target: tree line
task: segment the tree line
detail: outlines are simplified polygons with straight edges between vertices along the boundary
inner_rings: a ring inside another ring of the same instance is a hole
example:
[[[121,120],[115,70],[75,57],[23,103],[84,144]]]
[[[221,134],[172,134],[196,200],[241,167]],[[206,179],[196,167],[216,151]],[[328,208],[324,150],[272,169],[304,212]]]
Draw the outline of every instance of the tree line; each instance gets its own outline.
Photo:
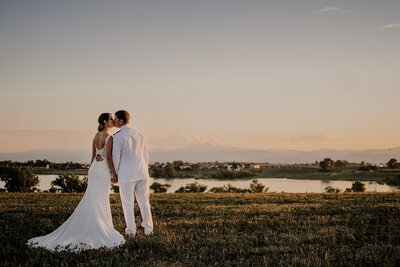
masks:
[[[0,191],[15,192],[32,192],[39,191],[37,187],[39,183],[39,178],[34,173],[31,166],[17,165],[10,161],[0,161],[0,180],[5,183],[4,189],[0,189]],[[47,191],[52,192],[85,192],[87,185],[87,177],[79,180],[79,176],[71,174],[63,174],[51,182],[51,188]],[[176,177],[176,170],[181,168],[181,166],[188,166],[181,161],[174,161],[173,163],[159,164],[154,164],[151,169],[154,177]],[[335,161],[330,158],[326,158],[318,163],[322,171],[330,171],[336,168],[342,168],[347,166],[350,162],[343,160],[339,160]],[[223,193],[230,192],[259,192],[261,186],[256,184],[247,189],[242,189],[233,187],[229,185],[217,188],[211,188],[209,192]],[[218,178],[233,179],[240,177],[250,177],[254,174],[240,171],[236,172],[224,170],[220,170],[215,173],[208,174],[218,176]],[[176,191],[177,193],[192,192],[204,192],[208,187],[200,185],[195,182],[180,188]],[[160,184],[156,182],[149,187],[156,193],[166,192],[170,185],[168,184]],[[394,169],[400,168],[400,163],[394,157],[386,163],[387,168]],[[365,171],[376,170],[377,166],[362,162],[358,170]],[[400,187],[400,176],[387,179],[386,184]],[[362,192],[362,186],[356,181],[354,187],[348,189],[347,192]],[[35,165],[40,165],[47,164],[48,161],[36,161]],[[325,192],[336,192],[337,189],[327,188]],[[115,193],[118,189],[114,184],[112,189]],[[186,174],[182,174],[186,178],[191,178]]]
[[[89,166],[86,164],[79,163],[77,162],[69,161],[62,163],[58,163],[52,162],[46,159],[40,160],[42,159],[39,159],[35,160],[29,160],[25,162],[23,162],[7,160],[0,161],[0,166],[4,166],[25,167],[37,169],[47,169],[64,170],[83,169],[87,169]]]
[[[359,166],[359,170],[364,171],[377,170],[377,166],[363,161],[359,163],[350,162],[346,160],[334,160],[330,158],[325,158],[321,161],[315,161],[315,163],[299,164],[281,164],[259,163],[258,164],[239,162],[205,162],[191,163],[178,160],[171,162],[161,163],[157,162],[149,165],[149,170],[152,177],[157,178],[166,178],[181,177],[189,178],[194,176],[190,174],[190,171],[195,171],[205,169],[222,170],[217,176],[219,178],[223,177],[229,179],[238,177],[231,177],[232,175],[244,177],[249,177],[254,176],[255,169],[250,168],[253,165],[258,165],[259,168],[274,168],[275,166],[297,167],[313,165],[319,166],[322,171],[328,171],[333,170],[336,168],[343,168],[347,166]],[[0,166],[5,166],[24,167],[36,169],[45,168],[57,170],[87,169],[89,165],[70,161],[63,163],[55,163],[45,159],[38,159],[22,162],[7,160],[0,161]],[[392,158],[385,164],[388,169],[395,169],[400,168],[400,163],[396,158]],[[228,166],[237,171],[236,174],[232,174],[232,172],[227,169]],[[186,171],[183,175],[180,171]]]
[[[319,166],[322,172],[323,171],[328,172],[334,169],[335,168],[343,168],[349,165],[350,163],[349,161],[345,160],[336,160],[336,161],[330,158],[324,158],[323,160],[319,162]],[[358,169],[361,171],[368,171],[372,170],[374,171],[378,169],[379,168],[375,165],[362,161]],[[396,158],[391,158],[386,164],[387,168],[391,169],[395,169],[400,168],[400,162],[398,162]]]

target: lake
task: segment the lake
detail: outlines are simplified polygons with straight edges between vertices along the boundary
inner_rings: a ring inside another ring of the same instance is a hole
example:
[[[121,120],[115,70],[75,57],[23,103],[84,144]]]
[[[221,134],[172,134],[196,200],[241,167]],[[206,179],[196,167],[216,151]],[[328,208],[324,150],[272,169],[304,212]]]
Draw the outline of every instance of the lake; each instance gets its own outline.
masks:
[[[352,181],[340,181],[334,180],[330,181],[324,180],[303,180],[279,178],[258,178],[258,181],[262,183],[269,188],[268,192],[306,193],[320,193],[325,192],[325,188],[328,186],[341,189],[343,191],[347,188],[351,188],[352,184]],[[228,180],[201,179],[196,180],[201,184],[207,185],[207,191],[213,187],[220,187],[229,184],[235,187],[242,188],[249,188],[252,179]],[[195,179],[191,178],[167,179],[156,178],[158,179],[150,178],[150,184],[156,181],[162,184],[168,183],[172,186],[168,189],[167,193],[173,193],[180,187],[195,181]],[[364,181],[366,187],[366,191],[387,192],[397,191],[398,188],[384,184],[379,184],[375,182]],[[38,175],[40,180],[39,189],[42,190],[49,190],[51,181],[57,178],[57,175]],[[0,185],[5,186],[2,182]]]

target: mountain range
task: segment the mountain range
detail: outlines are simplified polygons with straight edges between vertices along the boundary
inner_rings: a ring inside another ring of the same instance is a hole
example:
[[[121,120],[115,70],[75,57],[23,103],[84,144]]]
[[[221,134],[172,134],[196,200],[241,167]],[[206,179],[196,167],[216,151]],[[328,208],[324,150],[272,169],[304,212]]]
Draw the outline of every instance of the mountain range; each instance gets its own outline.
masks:
[[[149,150],[151,162],[171,162],[175,160],[181,160],[189,162],[211,162],[215,161],[226,162],[230,161],[251,162],[288,163],[312,163],[327,157],[337,160],[347,160],[351,162],[359,162],[363,161],[371,163],[386,163],[392,158],[400,159],[400,147],[385,149],[345,150],[322,149],[309,151],[282,149],[266,149],[268,150],[228,147],[210,144],[200,144],[186,147],[173,149],[168,148],[154,148]],[[0,153],[0,160],[27,161],[27,160],[46,159],[52,162],[64,162],[69,161],[85,163],[89,162],[91,153],[90,148],[83,148],[79,149],[66,149],[36,150],[14,153]]]

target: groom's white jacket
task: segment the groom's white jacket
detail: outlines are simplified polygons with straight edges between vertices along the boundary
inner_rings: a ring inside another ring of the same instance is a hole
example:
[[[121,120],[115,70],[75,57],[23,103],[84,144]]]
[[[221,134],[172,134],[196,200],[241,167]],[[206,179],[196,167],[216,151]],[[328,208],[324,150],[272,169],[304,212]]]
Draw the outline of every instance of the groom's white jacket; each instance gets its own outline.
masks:
[[[148,152],[144,138],[142,134],[136,130],[132,129],[125,125],[113,136],[113,163],[118,176],[119,183],[123,183],[140,180],[149,179],[149,174],[148,170],[149,158]]]

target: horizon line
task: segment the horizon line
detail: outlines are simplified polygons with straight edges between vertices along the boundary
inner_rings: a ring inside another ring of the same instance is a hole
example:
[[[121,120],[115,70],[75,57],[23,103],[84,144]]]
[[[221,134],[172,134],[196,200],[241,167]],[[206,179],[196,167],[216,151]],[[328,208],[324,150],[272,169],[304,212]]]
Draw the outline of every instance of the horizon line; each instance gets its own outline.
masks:
[[[210,145],[216,147],[234,149],[261,151],[274,151],[278,150],[285,151],[289,150],[303,152],[310,152],[323,150],[344,151],[357,151],[378,150],[387,150],[400,149],[400,145],[391,147],[382,148],[373,148],[371,147],[367,148],[355,149],[345,148],[341,149],[335,148],[329,148],[325,147],[307,150],[307,149],[283,148],[261,148],[239,147],[222,145],[218,145],[210,143],[202,143],[200,144],[195,144],[186,146],[178,147],[148,147],[148,150],[177,150],[199,146],[205,146]],[[34,149],[22,151],[14,151],[0,152],[0,154],[17,154],[33,152],[40,151],[53,151],[62,150],[66,151],[77,150],[89,150],[92,148],[89,146],[82,148],[83,147],[71,148],[64,148]]]

